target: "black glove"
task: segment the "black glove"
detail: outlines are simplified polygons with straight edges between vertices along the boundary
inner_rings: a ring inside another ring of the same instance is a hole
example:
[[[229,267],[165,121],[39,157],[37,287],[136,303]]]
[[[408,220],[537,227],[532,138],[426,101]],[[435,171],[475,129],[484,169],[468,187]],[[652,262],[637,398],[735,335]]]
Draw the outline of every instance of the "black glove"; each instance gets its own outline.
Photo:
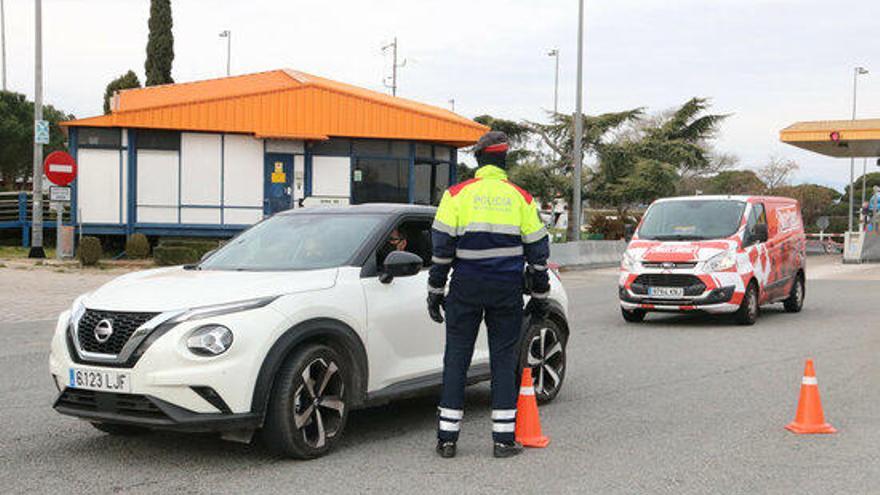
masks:
[[[549,301],[545,298],[540,299],[533,297],[531,297],[524,310],[526,314],[531,316],[532,321],[540,321],[546,319],[549,312]]]
[[[444,323],[444,318],[441,309],[445,302],[445,295],[440,293],[428,293],[427,299],[428,313],[432,320],[438,323]]]

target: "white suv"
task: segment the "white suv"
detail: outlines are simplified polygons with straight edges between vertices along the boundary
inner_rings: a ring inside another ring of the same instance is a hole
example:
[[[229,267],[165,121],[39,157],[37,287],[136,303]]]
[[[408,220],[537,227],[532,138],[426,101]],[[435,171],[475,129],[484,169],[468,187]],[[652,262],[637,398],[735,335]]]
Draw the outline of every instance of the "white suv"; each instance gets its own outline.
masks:
[[[60,393],[53,407],[60,413],[84,418],[100,430],[113,434],[129,434],[151,429],[222,432],[225,438],[248,442],[257,430],[266,444],[275,451],[298,458],[312,458],[326,453],[341,436],[350,410],[426,390],[440,384],[445,329],[429,319],[426,309],[427,266],[432,258],[430,229],[434,208],[403,205],[366,205],[361,206],[285,212],[255,225],[196,265],[149,270],[125,275],[76,300],[70,310],[60,314],[51,346],[50,369]],[[552,400],[560,390],[565,372],[565,347],[568,337],[567,298],[556,274],[551,275],[551,310],[548,320],[524,325],[522,364],[533,368],[539,400]],[[473,383],[489,378],[488,345],[481,335],[471,370]],[[406,239],[406,250],[387,252],[391,233]]]

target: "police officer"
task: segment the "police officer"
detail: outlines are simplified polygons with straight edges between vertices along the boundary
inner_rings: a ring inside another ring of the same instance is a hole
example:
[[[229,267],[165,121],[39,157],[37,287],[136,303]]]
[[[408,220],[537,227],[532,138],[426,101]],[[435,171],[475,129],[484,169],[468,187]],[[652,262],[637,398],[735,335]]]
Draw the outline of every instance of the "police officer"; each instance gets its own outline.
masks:
[[[485,317],[490,351],[492,407],[492,433],[495,457],[509,457],[520,453],[523,447],[515,442],[514,430],[518,392],[517,370],[520,338],[523,320],[523,283],[524,263],[528,263],[532,298],[527,307],[533,318],[545,318],[548,307],[549,281],[547,271],[549,244],[546,230],[539,217],[536,203],[527,192],[508,181],[506,172],[507,136],[501,132],[490,132],[480,138],[474,148],[479,167],[474,178],[451,187],[444,193],[432,227],[433,255],[428,291],[428,311],[432,319],[441,324],[444,320],[441,309],[445,309],[446,331],[442,394],[440,403],[437,452],[443,457],[454,457],[463,414],[465,384],[480,324]],[[450,268],[453,272],[447,297],[445,288]]]

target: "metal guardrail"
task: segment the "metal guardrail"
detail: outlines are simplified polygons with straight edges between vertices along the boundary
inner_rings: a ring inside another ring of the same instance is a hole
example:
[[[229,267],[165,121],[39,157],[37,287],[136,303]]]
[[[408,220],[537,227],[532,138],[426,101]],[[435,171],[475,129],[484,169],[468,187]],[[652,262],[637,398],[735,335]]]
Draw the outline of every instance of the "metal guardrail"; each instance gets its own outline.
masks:
[[[32,227],[33,203],[31,192],[0,192],[0,229],[22,229],[22,247],[30,247],[30,231]],[[43,194],[43,228],[53,229],[56,227],[57,215],[56,211],[50,208],[50,200]],[[69,208],[62,217],[62,221],[69,224],[71,221]]]

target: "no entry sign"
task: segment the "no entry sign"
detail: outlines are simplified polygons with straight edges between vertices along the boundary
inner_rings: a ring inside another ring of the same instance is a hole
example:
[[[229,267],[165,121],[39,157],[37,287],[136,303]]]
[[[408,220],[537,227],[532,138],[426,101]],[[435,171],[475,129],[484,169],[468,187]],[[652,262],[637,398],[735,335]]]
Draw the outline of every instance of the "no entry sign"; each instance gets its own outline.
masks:
[[[67,186],[76,178],[77,166],[73,157],[68,153],[61,151],[56,151],[49,154],[44,161],[44,172],[49,181],[58,186]]]

